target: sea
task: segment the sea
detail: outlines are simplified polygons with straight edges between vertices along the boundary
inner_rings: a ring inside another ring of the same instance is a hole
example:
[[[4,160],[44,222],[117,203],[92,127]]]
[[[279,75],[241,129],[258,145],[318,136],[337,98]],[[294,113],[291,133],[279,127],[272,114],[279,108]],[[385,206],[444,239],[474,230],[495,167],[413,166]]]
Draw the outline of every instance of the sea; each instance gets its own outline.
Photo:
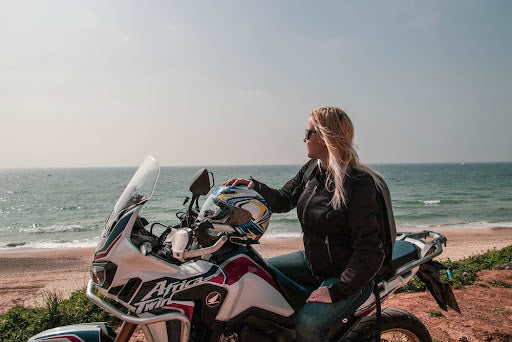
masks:
[[[0,169],[0,250],[11,251],[30,248],[43,249],[94,247],[117,199],[137,168],[115,168]],[[454,163],[450,164],[381,164],[369,165],[384,176],[390,190],[397,229],[401,231],[472,229],[498,226],[512,228],[512,163]],[[141,215],[151,222],[160,222],[166,224],[178,224],[176,214],[185,210],[184,199],[190,195],[189,188],[190,179],[200,167],[161,167],[159,178],[152,199],[142,208]],[[214,174],[215,188],[231,177],[253,177],[277,189],[297,173],[301,165],[283,165],[279,166],[217,166],[205,167]],[[269,227],[262,240],[286,237],[300,237],[301,233],[296,211],[282,214],[273,214]]]

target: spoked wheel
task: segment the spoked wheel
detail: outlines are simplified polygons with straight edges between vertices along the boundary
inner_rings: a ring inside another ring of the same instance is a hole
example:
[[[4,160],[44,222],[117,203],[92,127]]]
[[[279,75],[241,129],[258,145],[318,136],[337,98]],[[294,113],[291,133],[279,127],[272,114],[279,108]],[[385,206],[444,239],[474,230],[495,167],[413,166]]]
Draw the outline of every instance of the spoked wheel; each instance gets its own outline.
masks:
[[[432,339],[427,329],[421,321],[409,312],[401,309],[390,307],[382,309],[381,328],[381,333],[380,342],[400,342],[404,341],[411,342],[430,342]],[[339,341],[363,341],[374,342],[376,317],[374,313],[373,315],[365,317],[342,339]]]
[[[380,341],[383,342],[422,342],[414,333],[408,330],[402,329],[389,329],[391,330],[382,331],[381,334]]]

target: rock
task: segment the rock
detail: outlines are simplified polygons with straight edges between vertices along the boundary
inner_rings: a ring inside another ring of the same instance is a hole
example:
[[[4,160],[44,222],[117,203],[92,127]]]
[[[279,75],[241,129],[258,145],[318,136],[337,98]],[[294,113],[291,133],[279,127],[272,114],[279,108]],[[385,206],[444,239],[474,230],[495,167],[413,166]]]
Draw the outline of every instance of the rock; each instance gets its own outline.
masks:
[[[496,270],[512,270],[512,262],[510,262],[509,263],[499,266],[497,266],[493,269]]]

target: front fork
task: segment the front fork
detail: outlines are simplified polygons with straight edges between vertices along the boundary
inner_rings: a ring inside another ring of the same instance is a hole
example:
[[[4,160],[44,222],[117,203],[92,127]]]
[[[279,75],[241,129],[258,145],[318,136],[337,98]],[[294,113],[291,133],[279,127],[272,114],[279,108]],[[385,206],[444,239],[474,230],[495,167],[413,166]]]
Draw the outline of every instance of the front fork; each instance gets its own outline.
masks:
[[[115,342],[128,342],[130,338],[133,334],[137,326],[136,324],[127,322],[125,320],[122,325],[119,332],[116,337],[114,341]]]

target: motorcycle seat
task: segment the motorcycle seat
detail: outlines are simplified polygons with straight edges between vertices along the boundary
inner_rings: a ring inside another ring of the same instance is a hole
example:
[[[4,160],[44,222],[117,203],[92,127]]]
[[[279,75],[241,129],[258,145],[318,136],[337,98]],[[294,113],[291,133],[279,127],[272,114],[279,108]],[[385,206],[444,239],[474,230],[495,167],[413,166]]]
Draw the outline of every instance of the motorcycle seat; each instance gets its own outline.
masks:
[[[420,256],[419,252],[419,248],[413,243],[402,240],[396,240],[394,246],[391,263],[391,270],[394,271],[411,261],[418,260],[419,256]]]

